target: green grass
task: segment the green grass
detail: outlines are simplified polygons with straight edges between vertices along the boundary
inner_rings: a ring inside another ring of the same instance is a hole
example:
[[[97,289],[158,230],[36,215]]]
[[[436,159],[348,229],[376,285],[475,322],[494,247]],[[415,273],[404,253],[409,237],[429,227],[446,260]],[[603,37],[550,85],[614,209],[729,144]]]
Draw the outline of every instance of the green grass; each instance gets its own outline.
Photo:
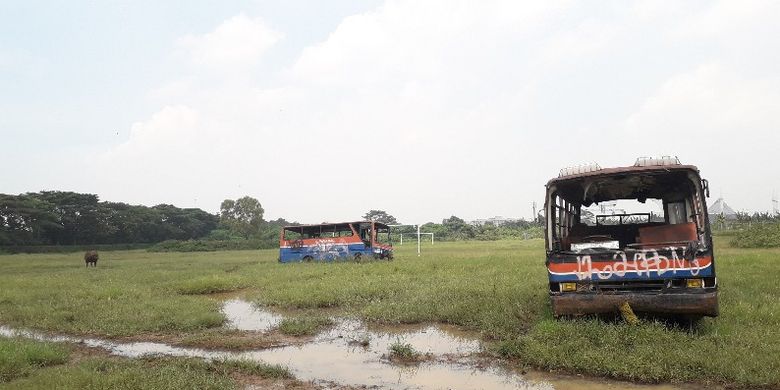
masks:
[[[239,387],[229,374],[234,371],[241,372],[249,368],[231,365],[224,366],[220,363],[210,363],[197,359],[172,358],[135,360],[106,358],[89,358],[73,365],[65,365],[39,370],[24,378],[0,385],[0,389],[134,389],[233,389]]]
[[[180,294],[209,294],[233,291],[245,287],[242,283],[239,276],[233,276],[215,275],[211,275],[178,281],[173,284],[173,289]]]
[[[212,370],[215,366],[218,371],[229,373],[237,372],[243,374],[255,376],[267,379],[293,379],[294,377],[290,371],[286,367],[278,365],[269,365],[247,360],[234,360],[229,359],[227,360],[219,361],[210,363]]]
[[[281,333],[292,336],[305,336],[314,335],[324,328],[333,324],[333,321],[326,317],[301,317],[287,318],[283,319],[279,326]]]
[[[200,359],[180,358],[153,358],[134,360],[109,357],[93,357],[69,363],[70,348],[63,344],[0,337],[0,389],[46,389],[50,388],[65,389],[82,389],[86,388],[101,389],[123,388],[128,389],[195,389],[230,389],[239,387],[231,375],[239,374],[266,379],[295,379],[286,367],[241,360],[204,361]]]
[[[390,345],[388,350],[390,359],[405,362],[412,362],[416,360],[422,355],[414,349],[411,344],[400,342],[402,341],[397,341]]]
[[[38,342],[24,339],[0,337],[0,384],[6,382],[28,375],[40,368],[55,365],[62,364],[67,361],[69,354],[69,350],[66,346],[59,344]]]
[[[207,364],[199,360],[185,359],[177,359],[153,361],[145,360],[122,360],[99,358],[92,358],[79,363],[74,366],[60,366],[39,371],[29,377],[6,384],[7,388],[20,389],[83,389],[87,388],[98,389],[162,389],[185,388],[212,389],[228,389],[237,387],[233,381],[225,375],[220,375],[210,371]]]
[[[385,262],[318,264],[278,264],[276,250],[193,253],[106,252],[96,269],[85,269],[79,254],[0,255],[0,323],[17,327],[95,335],[193,334],[218,327],[223,321],[218,302],[200,293],[245,287],[243,294],[259,304],[315,311],[319,307],[384,323],[442,322],[459,325],[483,333],[495,354],[541,368],[653,382],[693,381],[745,386],[780,386],[780,263],[780,249],[740,249],[719,245],[716,250],[721,317],[702,320],[693,330],[672,328],[645,320],[635,327],[592,319],[571,321],[551,319],[543,248],[540,240],[518,241],[439,243],[423,246],[423,256],[418,258],[413,245],[397,246],[395,261]]]

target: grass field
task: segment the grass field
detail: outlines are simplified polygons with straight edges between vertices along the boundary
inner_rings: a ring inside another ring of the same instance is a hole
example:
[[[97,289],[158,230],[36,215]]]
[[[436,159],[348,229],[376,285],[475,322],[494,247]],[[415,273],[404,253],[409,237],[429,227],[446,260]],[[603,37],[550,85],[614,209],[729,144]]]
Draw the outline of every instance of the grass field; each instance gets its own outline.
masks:
[[[104,252],[97,268],[85,269],[79,254],[0,255],[0,324],[19,328],[104,337],[173,337],[210,338],[210,344],[227,348],[241,346],[216,329],[224,320],[217,301],[204,294],[241,290],[247,298],[262,304],[300,310],[301,315],[287,325],[289,334],[307,334],[322,323],[322,309],[378,322],[399,323],[436,322],[455,324],[481,333],[492,353],[521,365],[648,382],[700,382],[752,387],[780,387],[780,282],[780,249],[735,249],[718,246],[716,253],[720,289],[721,317],[703,320],[693,328],[677,328],[645,319],[638,327],[596,319],[554,320],[549,309],[542,241],[517,241],[440,243],[423,248],[423,256],[418,259],[411,245],[396,248],[396,260],[389,262],[323,264],[278,264],[275,250],[196,253],[149,253],[142,251]],[[152,364],[137,362],[110,363],[130,373],[146,370],[197,370],[183,377],[207,380],[218,387],[230,382],[229,377],[187,363],[168,362]],[[78,370],[71,375],[88,375],[95,361],[88,361],[82,366],[57,366],[56,354],[52,364],[19,365],[10,383],[43,383],[53,370]],[[0,363],[22,359],[0,346]]]

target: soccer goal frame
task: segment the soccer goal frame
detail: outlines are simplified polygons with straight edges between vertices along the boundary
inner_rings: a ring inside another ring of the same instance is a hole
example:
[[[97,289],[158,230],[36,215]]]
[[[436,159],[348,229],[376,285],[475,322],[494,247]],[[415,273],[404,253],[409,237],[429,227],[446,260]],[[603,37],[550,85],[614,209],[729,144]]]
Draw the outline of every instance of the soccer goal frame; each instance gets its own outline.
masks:
[[[399,233],[400,237],[400,245],[403,245],[403,234],[412,235],[417,235],[417,257],[421,256],[421,235],[431,235],[431,244],[434,245],[434,233],[422,233],[420,230],[420,225],[410,225],[399,224],[395,225],[387,225],[391,227],[414,226],[418,232],[414,233]]]

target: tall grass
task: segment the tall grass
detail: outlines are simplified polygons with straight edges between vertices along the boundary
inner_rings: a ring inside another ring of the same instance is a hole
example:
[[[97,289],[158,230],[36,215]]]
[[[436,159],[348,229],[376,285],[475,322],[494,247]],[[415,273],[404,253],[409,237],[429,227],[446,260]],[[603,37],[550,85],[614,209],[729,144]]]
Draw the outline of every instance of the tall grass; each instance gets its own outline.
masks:
[[[676,328],[646,320],[634,328],[597,319],[553,320],[549,306],[544,255],[541,240],[489,242],[462,242],[425,244],[421,258],[416,256],[414,245],[397,246],[394,262],[279,264],[276,250],[194,253],[113,252],[104,256],[96,269],[85,269],[79,255],[0,255],[0,323],[27,328],[106,335],[131,335],[149,332],[181,335],[219,326],[223,321],[218,302],[203,296],[189,294],[243,287],[247,298],[262,304],[289,308],[324,308],[378,322],[393,323],[439,322],[459,325],[482,333],[496,355],[542,368],[654,382],[683,381],[707,381],[740,386],[780,386],[780,284],[776,281],[780,271],[780,249],[738,249],[724,246],[725,241],[716,241],[716,264],[720,286],[721,317],[704,319],[693,328]]]
[[[232,389],[238,386],[226,375],[213,371],[209,364],[197,359],[161,359],[139,360],[91,358],[72,366],[61,366],[37,371],[32,375],[0,386],[0,389],[145,389],[153,390],[164,389]]]
[[[0,389],[147,389],[227,389],[238,388],[237,383],[231,378],[236,374],[267,379],[295,379],[286,367],[243,360],[206,361],[194,358],[149,358],[137,360],[105,357],[92,357],[65,365],[69,354],[68,348],[59,344],[0,337]]]
[[[69,354],[68,348],[59,344],[38,342],[29,340],[14,338],[7,338],[0,336],[0,383],[7,382],[30,374],[41,367],[63,364],[67,361]]]
[[[296,317],[292,318],[286,318],[280,323],[279,328],[281,333],[292,336],[297,336],[314,335],[324,328],[333,324],[333,321],[327,317]]]

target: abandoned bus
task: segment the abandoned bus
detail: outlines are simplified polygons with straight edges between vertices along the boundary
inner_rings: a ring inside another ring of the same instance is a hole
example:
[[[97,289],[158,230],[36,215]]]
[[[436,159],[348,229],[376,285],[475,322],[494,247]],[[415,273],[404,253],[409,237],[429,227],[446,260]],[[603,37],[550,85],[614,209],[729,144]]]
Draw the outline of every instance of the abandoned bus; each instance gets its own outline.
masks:
[[[392,260],[393,251],[390,239],[390,228],[386,225],[378,222],[366,221],[352,222],[282,227],[280,235],[280,262],[325,261],[371,258]]]
[[[545,215],[546,264],[549,277],[549,290],[554,316],[615,312],[621,303],[628,302],[635,312],[696,316],[718,316],[717,281],[715,271],[715,262],[705,197],[709,195],[708,182],[700,178],[698,169],[691,165],[682,165],[677,158],[639,158],[633,166],[603,169],[596,164],[564,169],[546,185]]]

